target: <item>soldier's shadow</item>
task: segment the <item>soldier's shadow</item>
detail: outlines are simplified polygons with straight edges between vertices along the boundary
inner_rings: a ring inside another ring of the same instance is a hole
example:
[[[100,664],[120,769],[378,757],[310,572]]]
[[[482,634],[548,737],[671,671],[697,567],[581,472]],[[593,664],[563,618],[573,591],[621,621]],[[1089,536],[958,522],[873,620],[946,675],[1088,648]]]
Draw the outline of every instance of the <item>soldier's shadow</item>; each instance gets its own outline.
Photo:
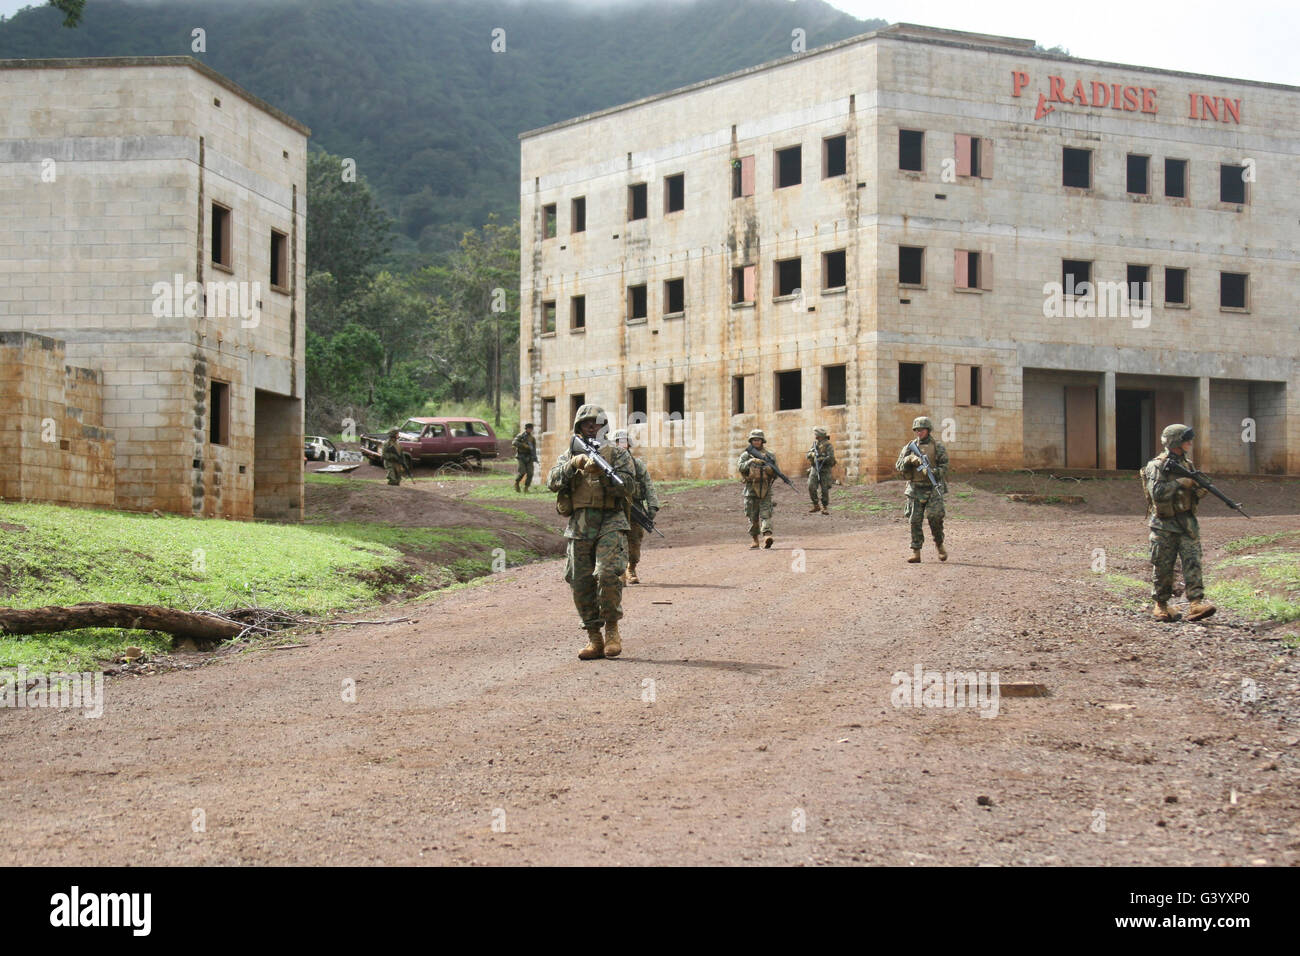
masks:
[[[671,583],[663,582],[647,583],[644,582],[626,586],[627,589],[639,589],[643,588],[647,589],[656,588],[672,589],[681,588],[704,588],[727,589],[736,589],[734,585],[709,584],[705,583]]]
[[[769,670],[786,669],[783,665],[717,660],[660,660],[625,656],[621,656],[610,662],[615,663],[623,662],[647,665],[689,667],[724,670],[754,675]]]

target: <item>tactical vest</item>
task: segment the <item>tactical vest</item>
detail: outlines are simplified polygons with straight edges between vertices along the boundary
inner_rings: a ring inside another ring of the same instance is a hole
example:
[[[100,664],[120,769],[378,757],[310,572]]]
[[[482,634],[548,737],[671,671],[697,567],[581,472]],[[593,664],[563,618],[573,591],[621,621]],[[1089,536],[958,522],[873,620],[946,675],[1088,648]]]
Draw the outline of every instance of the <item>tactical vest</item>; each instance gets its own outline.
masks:
[[[1157,518],[1167,519],[1188,513],[1195,515],[1199,501],[1195,489],[1189,489],[1179,486],[1170,500],[1157,502],[1153,499],[1147,477],[1147,469],[1154,469],[1153,480],[1157,480],[1169,453],[1165,451],[1160,454],[1139,473],[1141,478],[1149,515],[1154,513]],[[1189,459],[1183,459],[1184,464],[1190,469],[1193,465]],[[1170,476],[1170,480],[1176,480],[1175,476]]]
[[[577,469],[569,484],[573,508],[598,508],[604,510],[611,510],[621,507],[620,499],[608,491],[601,481],[602,473],[590,476]],[[608,461],[609,457],[605,455],[602,447],[600,456]]]
[[[923,442],[917,442],[917,445],[927,458],[931,468],[942,484],[945,479],[940,473],[937,458],[938,444],[932,437]],[[917,487],[928,489],[932,487],[923,467],[919,466],[909,467],[903,472],[910,482]]]
[[[768,474],[766,469],[770,469],[770,465],[762,459],[751,456],[747,466],[747,474],[743,476],[745,485],[753,489],[755,495],[761,498],[766,497],[775,480],[775,474]]]

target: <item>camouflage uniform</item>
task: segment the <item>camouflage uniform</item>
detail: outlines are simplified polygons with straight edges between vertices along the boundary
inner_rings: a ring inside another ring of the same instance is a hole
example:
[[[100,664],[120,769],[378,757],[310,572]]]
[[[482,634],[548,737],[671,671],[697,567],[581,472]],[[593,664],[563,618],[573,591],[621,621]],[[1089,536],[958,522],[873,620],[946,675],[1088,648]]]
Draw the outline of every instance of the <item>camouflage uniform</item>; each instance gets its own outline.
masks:
[[[399,433],[397,429],[391,429],[388,433],[388,437],[382,447],[382,463],[386,470],[387,480],[388,485],[400,485],[400,472],[403,466],[403,453],[397,441],[397,437]]]
[[[511,441],[516,453],[517,463],[517,473],[514,483],[516,491],[520,491],[520,480],[524,482],[523,490],[525,494],[533,481],[533,462],[538,460],[536,439],[531,430],[533,427],[531,423],[526,423],[523,430]]]
[[[1196,513],[1199,501],[1207,492],[1191,479],[1164,473],[1163,466],[1170,457],[1191,469],[1193,464],[1181,451],[1183,443],[1194,439],[1194,430],[1184,425],[1176,424],[1166,427],[1161,436],[1166,450],[1149,462],[1140,472],[1148,507],[1150,558],[1153,568],[1153,584],[1152,597],[1156,604],[1155,618],[1162,621],[1176,620],[1177,616],[1166,607],[1173,594],[1175,564],[1181,560],[1186,596],[1190,603],[1188,617],[1192,620],[1210,616],[1216,608],[1205,601],[1202,571],[1202,552]]]
[[[932,538],[942,560],[946,560],[947,554],[944,548],[944,526],[945,508],[942,494],[936,492],[921,466],[907,463],[910,454],[905,446],[898,457],[895,467],[907,481],[905,515],[910,518],[912,562],[919,561],[919,553],[924,544],[923,521],[928,518]],[[933,439],[931,419],[925,416],[914,419],[913,429],[925,428],[931,430],[924,441],[917,439],[917,444],[926,456],[943,490],[945,491],[949,460],[945,446]]]
[[[636,492],[632,501],[653,521],[661,506],[644,460],[633,456],[636,479]],[[639,583],[636,572],[640,557],[642,542],[646,533],[645,529],[635,521],[630,521],[628,535],[629,562],[623,583]],[[616,444],[625,443],[631,453],[631,442],[626,430],[621,429],[613,433],[612,439]]]
[[[814,430],[815,441],[806,456],[810,464],[808,475],[808,489],[812,504],[811,512],[828,513],[829,491],[833,482],[832,469],[836,462],[833,447],[826,429],[819,427]]]
[[[574,467],[572,446],[565,449],[548,475],[547,486],[552,491],[572,495],[572,511],[564,535],[568,540],[565,580],[571,585],[575,604],[590,638],[588,646],[580,655],[584,660],[606,655],[605,643],[611,644],[609,656],[615,656],[622,649],[616,623],[623,617],[621,604],[622,584],[621,577],[628,564],[627,533],[630,525],[625,502],[634,494],[635,468],[631,454],[606,440],[600,447],[600,456],[610,463],[625,484],[621,488],[600,471],[593,473]],[[579,409],[574,422],[575,434],[584,420],[593,419],[603,426],[607,423],[604,411],[595,405],[584,405]],[[603,640],[600,631],[602,624],[607,628]]]
[[[764,433],[758,428],[749,433],[751,443],[739,456],[737,464],[738,469],[745,482],[744,491],[745,513],[750,522],[749,532],[754,544],[750,547],[757,548],[760,533],[765,537],[765,547],[772,547],[772,519],[774,508],[772,489],[776,473],[763,460],[752,453],[754,438],[766,440]]]

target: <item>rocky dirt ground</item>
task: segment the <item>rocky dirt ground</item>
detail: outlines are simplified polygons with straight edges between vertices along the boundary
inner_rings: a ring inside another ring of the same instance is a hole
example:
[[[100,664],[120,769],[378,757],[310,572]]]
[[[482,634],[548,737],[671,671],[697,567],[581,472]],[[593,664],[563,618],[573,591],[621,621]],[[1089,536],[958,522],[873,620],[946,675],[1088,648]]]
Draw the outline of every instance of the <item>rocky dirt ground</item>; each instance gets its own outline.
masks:
[[[1258,627],[1224,612],[1203,623],[1158,626],[1093,568],[1100,548],[1111,570],[1142,578],[1145,537],[1135,479],[1054,484],[1039,476],[980,476],[952,486],[948,561],[909,565],[897,483],[836,490],[830,517],[807,514],[806,496],[779,485],[775,549],[750,552],[737,485],[670,486],[660,524],[667,538],[648,544],[638,585],[625,592],[624,655],[615,661],[578,662],[583,638],[558,559],[517,567],[419,603],[373,609],[357,618],[411,617],[407,623],[307,630],[280,638],[292,647],[219,655],[176,655],[178,664],[213,663],[108,680],[102,719],[59,710],[7,710],[0,718],[0,747],[9,759],[0,783],[0,862],[72,864],[740,863],[1293,865],[1300,861],[1300,676],[1291,629]],[[999,699],[995,717],[974,707],[896,706],[894,675],[926,671],[996,672],[1001,682],[1040,682],[1051,696]],[[1300,485],[1260,480],[1230,485],[1257,516],[1251,523],[1206,499],[1203,526],[1209,567],[1233,538],[1300,527]],[[398,490],[450,515],[467,498],[482,502],[486,483],[455,478]],[[513,496],[500,503],[561,527],[548,495]],[[1010,503],[1003,491],[1080,494],[1078,505]]]

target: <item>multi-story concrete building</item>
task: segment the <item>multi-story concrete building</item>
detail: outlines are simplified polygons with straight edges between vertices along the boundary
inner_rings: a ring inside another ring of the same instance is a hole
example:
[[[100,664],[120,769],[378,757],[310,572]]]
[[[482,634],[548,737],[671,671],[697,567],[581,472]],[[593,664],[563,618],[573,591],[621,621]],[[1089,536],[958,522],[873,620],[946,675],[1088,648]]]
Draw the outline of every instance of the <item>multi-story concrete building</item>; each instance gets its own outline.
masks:
[[[651,446],[652,458],[663,475],[728,475],[751,427],[764,427],[779,458],[797,466],[817,424],[831,428],[848,478],[887,476],[917,414],[933,417],[958,469],[1022,467],[1137,468],[1155,449],[1163,425],[1184,420],[1198,429],[1197,462],[1224,472],[1300,472],[1300,328],[1290,304],[1300,258],[1300,88],[1091,61],[1037,51],[1029,41],[901,25],[522,135],[522,405],[541,424],[543,450],[553,456],[577,403],[599,401],[623,420],[644,412]]]
[[[0,61],[0,88],[5,104],[0,148],[0,495],[212,516],[294,518],[301,517],[304,364],[305,186],[308,129],[188,56],[118,59]]]

